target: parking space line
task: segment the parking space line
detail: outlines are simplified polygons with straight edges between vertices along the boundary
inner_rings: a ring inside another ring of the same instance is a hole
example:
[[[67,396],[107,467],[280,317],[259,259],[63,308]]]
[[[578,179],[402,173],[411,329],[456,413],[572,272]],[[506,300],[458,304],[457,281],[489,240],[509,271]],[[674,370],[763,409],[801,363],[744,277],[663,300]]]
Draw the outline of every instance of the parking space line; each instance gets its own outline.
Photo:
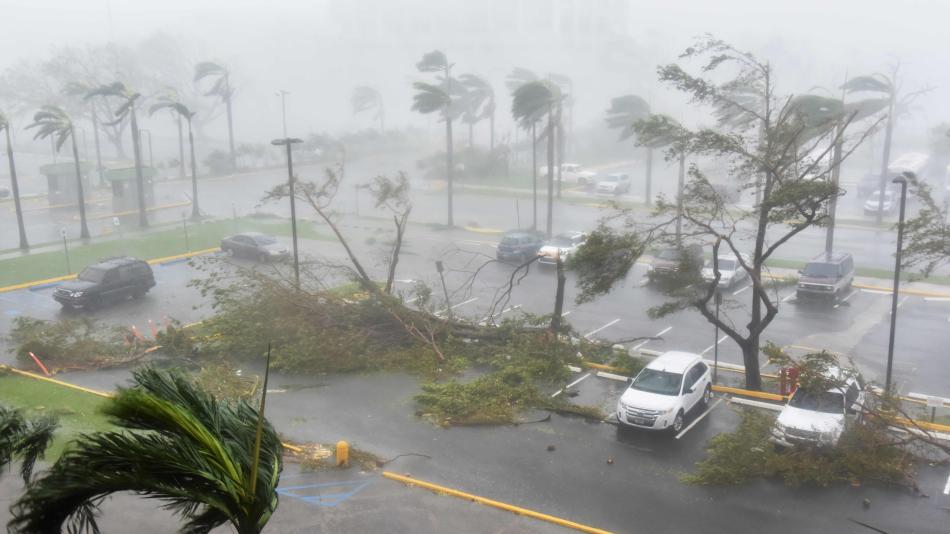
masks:
[[[568,310],[570,311],[566,311],[561,314],[561,317],[564,317],[572,313],[572,311]]]
[[[834,304],[833,308],[837,309],[840,305],[849,300],[853,295],[857,293],[857,290],[852,290],[852,292],[845,297],[845,298],[838,302]]]
[[[796,297],[796,293],[792,293],[782,299],[782,302],[787,302],[791,299],[795,297]]]
[[[417,297],[414,297],[406,301],[405,300],[405,304],[411,304],[417,300],[419,299],[418,295]]]
[[[521,308],[523,306],[520,304],[508,307],[504,309],[500,312],[497,312],[486,317],[479,321],[479,325],[483,326],[488,323],[488,321],[492,320],[497,317],[499,317],[504,314],[510,311],[516,310]]]
[[[943,493],[945,495],[950,495],[950,474],[948,474],[948,478]]]
[[[863,289],[862,287],[861,291],[867,293],[883,295],[889,295],[892,293],[889,291],[878,290],[870,289]]]
[[[734,297],[735,296],[736,296],[753,286],[750,284],[732,293]]]
[[[715,344],[710,346],[703,351],[702,350],[701,355],[704,355],[711,350],[716,346],[721,343],[728,338],[728,335],[723,335]]]
[[[899,301],[897,305],[897,308],[901,308],[904,303],[906,302],[909,297],[907,296],[903,296]],[[890,310],[888,313],[891,314]]]
[[[469,299],[451,306],[448,308],[443,309],[435,313],[437,316],[445,313],[458,307],[478,300],[478,297],[473,297]]]
[[[647,277],[643,277],[640,281],[638,285],[641,288],[647,286],[649,282],[649,278]]]
[[[639,349],[654,339],[648,339],[644,341],[631,348],[630,351],[634,351]],[[664,334],[668,332],[674,327],[668,326],[655,335],[654,338],[659,338]]]
[[[950,298],[942,297],[924,297],[925,302],[926,301],[933,302],[950,302]]]
[[[583,337],[588,340],[592,335],[597,333],[615,324],[620,321],[620,318],[615,318],[615,319],[592,331],[587,333]]]
[[[551,395],[552,398],[556,397],[561,394],[564,390],[569,389],[589,377],[592,373],[586,373],[576,380],[572,382],[563,388],[558,390],[558,391]]]
[[[683,436],[706,416],[722,402],[722,398],[719,398],[689,425],[676,435],[674,439],[679,439]]]

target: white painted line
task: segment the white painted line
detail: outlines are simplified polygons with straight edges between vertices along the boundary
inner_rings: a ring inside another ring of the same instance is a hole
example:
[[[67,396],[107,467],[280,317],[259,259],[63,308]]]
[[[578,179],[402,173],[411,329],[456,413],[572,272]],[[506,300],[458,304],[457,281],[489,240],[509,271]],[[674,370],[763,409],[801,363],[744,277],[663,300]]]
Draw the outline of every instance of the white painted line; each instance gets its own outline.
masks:
[[[944,297],[924,297],[925,302],[926,301],[935,302],[950,302],[950,298]]]
[[[752,284],[750,284],[732,293],[734,297],[735,296],[736,296],[743,292],[752,287]]]
[[[394,282],[410,284],[415,282],[415,280],[411,279],[398,279]]]
[[[405,300],[405,304],[411,304],[420,298],[418,297],[414,297],[410,299],[406,301]]]
[[[582,371],[583,370],[579,367],[574,366],[570,365],[567,365],[567,368],[571,371],[575,373],[578,373]]]
[[[592,373],[587,373],[578,379],[551,395],[552,398],[556,397],[561,394],[564,390],[568,389],[579,383],[589,377]]]
[[[638,285],[638,286],[642,288],[649,284],[649,278],[645,277],[641,279]]]
[[[792,293],[782,299],[782,302],[787,302],[792,299],[796,297],[796,293]]]
[[[892,293],[889,291],[876,290],[868,289],[863,289],[862,287],[861,291],[867,293],[883,295],[889,295]]]
[[[474,297],[467,300],[451,306],[451,309],[454,309],[458,307],[475,301],[478,300],[478,297]]]
[[[589,337],[615,324],[621,320],[619,318],[615,318],[615,319],[592,331],[587,333],[583,336],[585,339],[589,339]]]
[[[668,327],[661,331],[653,337],[660,337],[671,330],[673,328],[672,326],[668,326]]]
[[[676,435],[674,439],[680,439],[684,435],[714,409],[723,401],[719,398],[689,425]]]
[[[651,341],[653,339],[647,339],[631,348],[630,351],[635,351],[639,349]],[[664,329],[654,336],[652,337],[656,338],[660,337],[664,334],[668,332],[674,327],[670,326]]]
[[[858,292],[854,289],[850,294],[840,301],[834,304],[833,308],[837,309],[838,307],[849,299],[855,294]]]
[[[947,482],[943,491],[944,496],[945,495],[950,495],[950,474],[948,474],[948,477]]]
[[[901,298],[897,304],[897,308],[901,308],[902,306],[906,301],[909,297],[907,296],[905,296]],[[890,315],[891,314],[891,310],[887,313]]]
[[[631,378],[625,376],[607,372],[600,371],[595,374],[599,377],[618,381],[622,381],[626,382]]]
[[[561,314],[561,317],[564,317],[572,313],[570,310],[568,311],[566,311]]]
[[[508,307],[504,309],[500,312],[498,312],[493,315],[489,315],[482,319],[479,323],[480,326],[484,326],[488,321],[500,316],[508,312],[514,310],[519,309],[523,306],[519,304],[517,305]]]
[[[701,353],[702,356],[711,350],[717,345],[721,343],[726,339],[728,338],[728,335],[723,335],[715,344],[710,346],[703,351]]]

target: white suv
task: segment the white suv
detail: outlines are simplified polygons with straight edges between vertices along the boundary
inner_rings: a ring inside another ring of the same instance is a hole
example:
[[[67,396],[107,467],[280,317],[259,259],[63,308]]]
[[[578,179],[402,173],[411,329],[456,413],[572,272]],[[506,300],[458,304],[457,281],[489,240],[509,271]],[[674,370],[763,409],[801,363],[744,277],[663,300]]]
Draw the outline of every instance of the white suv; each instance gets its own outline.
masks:
[[[799,389],[795,391],[778,417],[771,431],[770,441],[785,447],[792,447],[800,445],[813,446],[835,446],[848,424],[861,417],[865,400],[865,392],[859,376],[853,371],[831,368],[829,372],[829,378],[834,378],[837,384],[828,390],[820,393]]]
[[[652,361],[636,376],[618,401],[616,415],[619,422],[633,427],[678,432],[682,430],[686,413],[698,405],[707,405],[710,398],[711,388],[710,370],[699,355],[676,351],[670,351],[663,354]]]

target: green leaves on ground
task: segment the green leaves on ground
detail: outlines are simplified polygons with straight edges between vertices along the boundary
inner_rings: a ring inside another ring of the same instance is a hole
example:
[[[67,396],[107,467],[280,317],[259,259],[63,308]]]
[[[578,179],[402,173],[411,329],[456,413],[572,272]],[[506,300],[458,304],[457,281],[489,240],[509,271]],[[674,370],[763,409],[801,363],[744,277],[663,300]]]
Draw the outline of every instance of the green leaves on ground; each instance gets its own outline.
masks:
[[[9,338],[19,360],[30,367],[35,365],[29,355],[30,351],[43,361],[46,366],[52,369],[97,367],[118,362],[130,357],[134,351],[124,342],[130,330],[117,326],[108,327],[88,318],[69,318],[57,321],[48,321],[18,315],[14,320]]]

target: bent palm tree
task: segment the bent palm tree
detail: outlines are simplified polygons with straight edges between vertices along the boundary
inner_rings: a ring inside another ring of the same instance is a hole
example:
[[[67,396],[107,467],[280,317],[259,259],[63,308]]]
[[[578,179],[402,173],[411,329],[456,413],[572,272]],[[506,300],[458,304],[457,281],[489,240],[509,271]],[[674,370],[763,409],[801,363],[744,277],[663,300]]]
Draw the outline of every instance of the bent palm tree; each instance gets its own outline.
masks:
[[[690,132],[674,119],[666,115],[660,114],[653,114],[634,122],[632,130],[641,146],[652,148],[668,147],[667,160],[676,159],[678,162],[677,209],[677,217],[675,229],[675,237],[677,245],[681,245],[682,233],[683,202],[686,168],[685,162],[687,154],[690,152],[691,136]]]
[[[8,525],[12,532],[50,532],[91,530],[98,533],[94,516],[103,497],[119,492],[133,492],[162,502],[186,521],[180,532],[204,533],[229,522],[239,534],[260,533],[278,506],[276,490],[282,468],[282,446],[272,426],[266,420],[258,433],[259,411],[245,402],[220,404],[208,393],[195,387],[187,378],[172,372],[145,369],[134,372],[132,389],[121,389],[102,409],[121,430],[82,435],[44,475],[33,482],[22,497],[11,508],[13,518]],[[260,440],[259,455],[255,455],[257,436]],[[255,473],[255,457],[261,460]]]
[[[79,162],[78,149],[73,122],[68,114],[62,109],[56,106],[45,106],[34,115],[34,122],[27,127],[27,129],[38,128],[33,139],[54,139],[57,153],[67,140],[71,140],[72,149],[76,179],[77,199],[79,208],[81,227],[80,238],[89,240],[90,236],[86,219],[85,202],[82,175]]]
[[[488,81],[478,76],[470,74],[464,74],[458,79],[466,91],[466,103],[465,122],[469,124],[469,144],[472,145],[472,129],[476,123],[487,118],[489,122],[490,132],[490,149],[494,150],[494,128],[496,107],[494,90]]]
[[[380,132],[384,134],[384,108],[381,94],[375,88],[367,86],[357,86],[353,91],[351,98],[351,102],[354,114],[373,109],[375,112],[374,119],[379,121]]]
[[[184,120],[187,124],[189,145],[190,149],[190,160],[192,179],[192,213],[191,218],[194,220],[200,220],[200,214],[198,197],[196,161],[194,141],[192,126],[192,118],[196,115],[189,108],[180,102],[169,97],[164,97],[157,103],[151,106],[149,112],[152,115],[161,110],[169,110],[180,120]]]
[[[21,411],[0,406],[0,470],[15,459],[20,459],[20,474],[25,484],[29,483],[36,460],[41,458],[51,442],[57,425],[54,419],[47,417],[31,420],[24,417]]]
[[[5,131],[6,149],[10,172],[12,193],[14,201],[17,222],[19,235],[19,248],[25,251],[29,249],[29,245],[26,236],[17,177],[10,132],[10,125],[6,116],[0,111],[0,130]]]
[[[425,114],[440,112],[446,125],[446,165],[448,208],[448,226],[454,226],[453,205],[454,176],[452,126],[452,121],[458,114],[453,103],[453,94],[458,95],[461,91],[461,86],[451,78],[450,72],[453,65],[449,63],[444,53],[437,50],[425,54],[415,67],[421,72],[442,72],[441,85],[435,85],[422,82],[414,82],[413,87],[418,91],[413,97],[412,110]]]
[[[105,187],[104,170],[102,163],[101,148],[99,133],[99,124],[98,115],[96,107],[93,103],[89,103],[90,118],[92,125],[94,144],[96,155],[96,166],[98,177],[98,183],[99,187]],[[67,95],[81,98],[93,88],[84,82],[74,81],[66,84],[64,91]]]
[[[195,68],[195,73],[194,80],[196,83],[206,78],[213,78],[214,82],[210,89],[205,93],[205,96],[217,96],[225,103],[228,128],[229,151],[232,169],[236,169],[236,156],[234,143],[232,105],[233,90],[230,84],[230,73],[229,69],[218,63],[206,61],[197,64]]]
[[[550,239],[552,235],[553,217],[554,171],[554,157],[555,117],[556,109],[561,99],[561,93],[555,84],[547,81],[531,81],[520,86],[514,91],[512,105],[512,116],[523,127],[533,124],[546,114],[548,122],[543,135],[547,135],[547,198],[546,236]]]
[[[626,140],[635,134],[634,123],[650,115],[650,106],[643,98],[632,94],[612,98],[610,107],[607,111],[606,120],[608,127],[620,130],[620,141]],[[646,168],[645,200],[647,207],[652,204],[652,154],[655,147],[648,145],[644,145],[646,154],[645,162]]]
[[[532,121],[528,122],[524,121],[519,121],[519,126],[526,131],[530,130],[531,134],[532,165],[532,195],[533,217],[532,229],[537,229],[537,137],[536,126],[541,117],[537,117]],[[513,95],[518,88],[527,83],[538,80],[537,75],[530,70],[520,67],[516,67],[508,76],[506,80],[506,86]]]
[[[136,176],[137,196],[139,211],[139,226],[144,227],[148,226],[147,211],[145,196],[144,178],[142,172],[142,162],[140,140],[140,134],[138,126],[136,110],[136,103],[142,95],[136,92],[121,82],[115,82],[109,85],[104,85],[90,91],[86,95],[84,99],[88,100],[97,97],[110,98],[118,98],[122,102],[114,112],[116,119],[107,125],[122,122],[128,117],[131,123]]]

